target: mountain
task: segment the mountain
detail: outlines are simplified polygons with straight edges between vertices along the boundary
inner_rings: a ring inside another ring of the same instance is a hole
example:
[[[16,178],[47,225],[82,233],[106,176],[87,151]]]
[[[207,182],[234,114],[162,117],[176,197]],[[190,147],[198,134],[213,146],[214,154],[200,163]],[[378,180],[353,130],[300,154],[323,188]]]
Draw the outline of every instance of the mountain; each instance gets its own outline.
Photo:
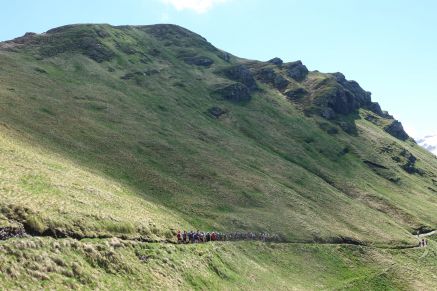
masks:
[[[201,36],[176,25],[116,26],[100,25],[65,25],[42,34],[28,33],[13,40],[0,43],[0,237],[11,238],[0,243],[2,288],[165,289],[177,287],[183,289],[310,289],[375,288],[412,289],[432,287],[437,267],[432,255],[422,258],[414,234],[432,231],[437,225],[437,160],[407,135],[401,124],[371,99],[371,94],[342,74],[311,71],[300,61],[284,62],[278,57],[266,62],[239,58],[215,47]],[[254,232],[274,234],[278,243],[248,242],[229,242],[193,245],[174,245],[177,229],[231,232]],[[430,253],[437,252],[435,243],[431,238]]]
[[[418,140],[417,143],[424,148],[436,155],[437,155],[437,135],[428,135],[430,136],[426,136],[423,138]]]

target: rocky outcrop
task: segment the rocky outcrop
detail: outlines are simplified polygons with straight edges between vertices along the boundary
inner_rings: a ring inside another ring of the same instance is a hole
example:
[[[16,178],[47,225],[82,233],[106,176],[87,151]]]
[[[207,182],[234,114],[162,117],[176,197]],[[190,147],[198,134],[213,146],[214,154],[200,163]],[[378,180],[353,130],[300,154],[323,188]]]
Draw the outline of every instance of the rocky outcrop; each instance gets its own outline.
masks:
[[[190,65],[193,65],[206,67],[210,67],[214,62],[213,60],[207,57],[199,56],[196,56],[192,57],[188,57],[184,58],[184,62]]]
[[[235,84],[228,85],[219,89],[215,90],[215,94],[224,99],[229,101],[236,102],[247,102],[251,100],[251,96],[250,91],[247,86],[241,83],[233,83]]]
[[[257,75],[260,80],[265,83],[273,83],[275,78],[277,77],[277,75],[273,69],[274,68],[269,67],[267,68],[263,68],[260,70],[259,71]]]
[[[231,58],[231,55],[229,53],[225,52],[221,52],[218,54],[219,55],[217,56],[226,62],[230,62]]]
[[[347,80],[343,74],[339,73],[334,73],[330,75],[334,78],[332,79],[328,78],[323,80],[316,85],[315,84],[315,89],[321,91],[316,94],[316,105],[321,106],[321,115],[330,120],[333,116],[332,111],[327,109],[328,108],[332,109],[337,114],[347,115],[357,111],[360,107],[371,111],[382,118],[391,119],[391,115],[381,109],[380,105],[376,102],[372,102],[370,92],[363,90],[357,82]]]
[[[268,61],[268,62],[278,66],[282,66],[283,62],[283,60],[277,57],[276,57],[272,59]]]
[[[331,108],[327,107],[321,110],[321,116],[325,118],[326,119],[330,120],[335,119],[336,115],[335,111]]]
[[[287,91],[284,93],[287,97],[289,99],[293,101],[296,101],[302,98],[308,94],[308,92],[303,88],[295,88],[297,89],[292,89]]]
[[[359,104],[359,106],[365,106],[370,105],[371,101],[371,93],[362,89],[359,84],[355,81],[352,81],[346,80],[345,76],[341,73],[336,73],[332,74],[336,80],[343,88],[351,93]]]
[[[274,87],[281,91],[285,89],[289,84],[290,82],[282,76],[280,75],[278,75],[274,78],[273,83]]]
[[[299,61],[295,61],[297,62],[293,62],[285,64],[284,67],[286,70],[287,76],[288,76],[299,82],[304,80],[308,74],[309,72],[306,66],[301,63],[303,62]]]
[[[110,61],[115,55],[113,51],[104,45],[96,36],[97,34],[93,31],[85,31],[83,36],[78,33],[77,35],[72,35],[70,41],[65,41],[62,39],[63,35],[56,35],[56,34],[51,37],[46,36],[42,37],[39,41],[43,41],[43,39],[47,39],[47,45],[40,48],[39,51],[42,57],[52,57],[67,52],[79,52],[95,61],[99,63],[106,61]]]
[[[258,89],[258,87],[254,78],[250,70],[244,65],[237,65],[224,70],[223,72],[226,77],[232,80],[240,83],[243,84],[251,91]]]
[[[344,89],[340,86],[331,88],[328,92],[326,92],[318,98],[317,103],[322,107],[322,111],[327,107],[331,108],[335,113],[340,114],[347,115],[357,110],[360,106],[355,97],[350,91]]]
[[[385,115],[380,106],[378,102],[371,102],[367,107],[369,110],[382,117],[386,116]]]
[[[391,135],[400,140],[405,141],[409,138],[409,136],[405,131],[402,125],[402,123],[396,120],[394,120],[391,124],[385,127],[384,130]]]
[[[26,233],[23,227],[0,227],[0,241],[12,238],[17,238],[26,236]]]
[[[208,111],[209,114],[216,118],[218,118],[228,112],[226,110],[216,106],[213,107],[209,108]]]
[[[282,76],[278,74],[271,68],[262,68],[258,73],[258,77],[262,82],[271,84],[277,89],[281,91],[285,89],[289,84],[290,82]]]
[[[417,158],[409,152],[405,150],[400,154],[403,155],[406,159],[407,160],[406,163],[401,167],[408,173],[413,174],[418,172],[418,170],[415,166],[415,164],[417,160]]]
[[[111,50],[107,48],[101,43],[95,39],[88,37],[86,37],[81,40],[78,44],[78,48],[82,51],[82,53],[95,61],[101,63],[99,62],[107,61],[111,60],[114,56],[114,54]]]

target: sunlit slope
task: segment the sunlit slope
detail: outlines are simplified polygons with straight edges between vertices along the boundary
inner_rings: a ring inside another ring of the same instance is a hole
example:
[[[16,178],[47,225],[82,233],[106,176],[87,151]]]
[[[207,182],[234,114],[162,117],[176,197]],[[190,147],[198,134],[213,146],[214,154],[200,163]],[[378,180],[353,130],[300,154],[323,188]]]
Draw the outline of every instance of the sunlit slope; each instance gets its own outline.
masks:
[[[30,35],[15,42],[3,43],[0,52],[0,122],[27,143],[42,148],[68,162],[92,172],[96,179],[108,179],[129,191],[130,195],[115,190],[116,199],[140,199],[157,219],[156,225],[164,231],[179,224],[205,229],[263,231],[279,234],[292,241],[332,241],[355,240],[370,243],[394,244],[415,243],[410,233],[417,229],[434,228],[437,221],[436,179],[437,160],[409,140],[403,141],[388,134],[383,128],[389,120],[377,116],[367,108],[359,108],[354,113],[340,117],[355,126],[353,133],[345,131],[334,122],[311,112],[307,106],[333,87],[326,74],[310,71],[304,80],[290,81],[289,88],[300,86],[310,93],[300,102],[291,101],[280,92],[257,77],[256,89],[242,74],[236,76],[226,70],[241,63],[246,65],[255,76],[265,64],[237,58],[215,48],[199,36],[176,26],[117,27],[103,25],[61,27],[44,35]],[[410,153],[415,156],[420,173],[409,173],[400,166]],[[34,194],[23,192],[27,197],[14,202],[25,206]],[[63,206],[55,199],[49,211],[60,212]],[[51,199],[50,191],[43,190],[39,197],[42,201]],[[25,173],[16,179],[23,182],[30,173]],[[168,215],[173,218],[166,223],[158,223]],[[51,172],[45,171],[44,176],[52,181]],[[79,198],[70,197],[71,204],[78,203]],[[81,180],[84,185],[94,184],[88,179]],[[72,221],[76,218],[66,215],[63,220]],[[43,214],[49,210],[35,206]],[[61,188],[60,193],[65,196],[68,191]],[[242,81],[248,89],[238,87]]]
[[[435,290],[435,284],[437,267],[436,258],[437,254],[436,241],[431,241],[428,249],[388,250],[351,245],[305,244],[267,244],[258,242],[214,243],[189,245],[149,244],[114,239],[77,241],[71,239],[29,238],[25,239],[4,241],[0,243],[0,286],[8,290],[20,288],[27,290],[54,289],[58,290],[89,289],[117,290],[122,289],[165,289],[198,290],[208,289],[259,290]]]
[[[41,148],[27,145],[7,130],[1,125],[0,132],[0,190],[1,204],[0,227],[7,227],[18,228],[23,225],[28,233],[33,235],[70,236],[77,238],[92,238],[117,236],[121,238],[135,239],[160,240],[173,237],[171,230],[182,227],[188,227],[188,223],[164,207],[146,201],[130,189],[111,179],[95,173],[91,170],[77,165],[57,155],[52,154]]]

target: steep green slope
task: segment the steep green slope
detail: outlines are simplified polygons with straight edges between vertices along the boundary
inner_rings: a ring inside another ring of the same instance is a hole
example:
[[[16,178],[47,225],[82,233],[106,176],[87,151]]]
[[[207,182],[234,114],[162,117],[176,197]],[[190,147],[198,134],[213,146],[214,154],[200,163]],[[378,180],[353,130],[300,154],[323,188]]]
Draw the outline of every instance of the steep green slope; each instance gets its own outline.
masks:
[[[21,224],[33,235],[69,236],[78,238],[115,236],[125,239],[160,240],[172,238],[176,229],[214,229],[226,231],[258,231],[280,234],[283,241],[348,243],[395,247],[416,245],[416,240],[410,233],[435,228],[437,223],[437,159],[419,147],[406,135],[399,123],[370,100],[370,94],[340,74],[311,73],[300,62],[284,63],[277,59],[265,63],[238,58],[215,48],[200,36],[177,26],[168,25],[115,27],[107,25],[76,25],[58,28],[41,35],[29,34],[11,41],[0,43],[0,95],[1,225],[16,227]],[[383,279],[396,287],[398,276]],[[290,266],[276,267],[273,259],[269,268],[286,269]],[[312,278],[306,278],[300,286],[304,287]],[[248,266],[229,266],[235,270]],[[368,260],[371,255],[365,254],[362,260]]]
[[[3,128],[0,138],[0,159],[2,163],[0,170],[1,189],[0,196],[2,201],[1,206],[0,227],[7,227],[18,228],[21,223],[27,232],[37,235],[70,236],[78,238],[110,237],[115,235],[122,238],[160,240],[165,237],[173,239],[173,233],[169,230],[189,226],[182,218],[174,216],[171,211],[153,203],[144,200],[128,188],[106,177],[100,176],[86,168],[82,168],[63,158],[49,153],[45,149],[27,146],[8,131]]]

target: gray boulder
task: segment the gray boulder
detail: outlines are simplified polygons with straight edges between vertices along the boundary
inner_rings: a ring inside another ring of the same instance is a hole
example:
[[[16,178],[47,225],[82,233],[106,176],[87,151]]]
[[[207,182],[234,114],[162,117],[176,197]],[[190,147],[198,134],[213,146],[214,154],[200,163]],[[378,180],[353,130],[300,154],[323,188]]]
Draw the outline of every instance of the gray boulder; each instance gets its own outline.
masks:
[[[225,70],[224,71],[225,76],[232,80],[243,84],[251,91],[258,89],[258,87],[254,78],[250,70],[244,65],[238,65],[229,68]]]
[[[283,90],[288,86],[290,82],[282,76],[281,75],[277,75],[274,79],[273,83],[276,89],[277,88],[279,90]]]
[[[371,102],[367,107],[369,110],[382,117],[384,117],[385,116],[378,102]]]
[[[384,130],[391,135],[400,140],[405,141],[409,138],[409,136],[405,131],[402,125],[402,123],[396,120],[394,120],[391,124],[385,127]]]
[[[272,59],[267,62],[274,64],[278,66],[281,66],[283,64],[283,60],[277,57],[276,57]]]
[[[273,83],[277,75],[273,69],[271,68],[262,68],[258,73],[258,77],[262,82],[267,83]]]
[[[212,107],[208,109],[208,113],[212,115],[213,117],[218,118],[227,112],[226,110],[216,106]]]
[[[303,62],[299,61],[295,61],[297,62],[293,62],[285,64],[285,68],[288,76],[299,82],[305,79],[309,72],[306,66],[301,63]]]
[[[249,91],[248,87],[241,83],[233,83],[235,84],[228,85],[224,87],[218,89],[214,92],[217,94],[222,98],[233,102],[247,102],[251,100],[250,89]]]
[[[318,102],[324,107],[328,107],[332,109],[336,113],[340,114],[347,115],[355,111],[359,108],[359,104],[353,95],[349,91],[345,90],[341,87],[335,87],[328,91],[324,95],[320,96]]]
[[[289,81],[282,76],[275,73],[275,71],[271,68],[264,68],[259,71],[258,76],[258,77],[261,81],[265,83],[269,83],[279,90],[283,90],[284,89],[288,86],[289,82]]]
[[[358,102],[359,102],[360,106],[369,106],[371,103],[371,92],[366,91],[361,88],[359,84],[355,81],[352,81],[346,80],[345,76],[341,73],[334,73],[332,74],[338,83],[345,89],[351,92],[355,97]]]

